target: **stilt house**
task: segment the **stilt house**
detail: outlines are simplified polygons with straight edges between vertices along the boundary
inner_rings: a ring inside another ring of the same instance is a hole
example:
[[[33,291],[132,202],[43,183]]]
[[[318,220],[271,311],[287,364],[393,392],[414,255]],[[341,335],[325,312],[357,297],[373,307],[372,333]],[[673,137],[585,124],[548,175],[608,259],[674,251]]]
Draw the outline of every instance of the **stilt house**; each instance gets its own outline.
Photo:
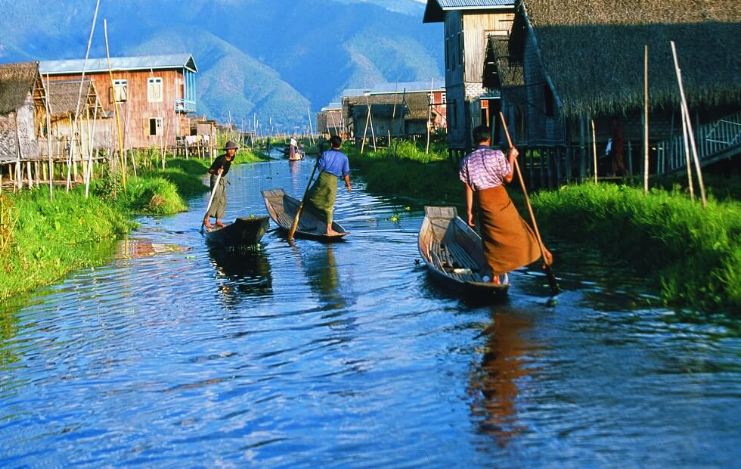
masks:
[[[487,46],[491,37],[506,41],[509,35],[514,17],[514,0],[427,0],[423,21],[427,23],[444,22],[445,58],[445,87],[447,102],[447,124],[448,146],[458,156],[473,147],[471,133],[473,127],[483,124],[490,125],[499,108],[499,96],[487,95],[483,83],[483,72]],[[489,105],[494,105],[495,109],[489,109]]]
[[[321,109],[319,113],[317,113],[317,132],[327,138],[334,135],[338,135],[344,138],[346,135],[345,121],[343,116],[341,103],[331,103],[331,104]]]
[[[4,174],[19,182],[23,163],[27,163],[30,172],[30,161],[39,161],[39,137],[44,132],[46,118],[43,86],[39,74],[38,62],[28,62],[24,63],[0,64],[0,175]]]
[[[146,148],[175,145],[177,137],[183,137],[190,134],[189,114],[196,111],[196,65],[191,54],[161,55],[111,58],[110,62],[105,58],[82,60],[41,61],[41,74],[51,80],[79,80],[83,73],[92,81],[94,87],[100,94],[102,107],[107,115],[113,115],[116,107],[119,113],[125,149]]]
[[[594,152],[601,161],[609,139],[624,143],[625,172],[639,172],[643,161],[644,51],[648,48],[648,127],[651,172],[663,173],[681,170],[685,162],[680,114],[680,94],[670,41],[674,41],[698,149],[704,165],[741,154],[741,10],[735,0],[704,0],[700,2],[677,0],[627,0],[617,3],[589,0],[521,0],[517,2],[516,15],[508,48],[490,48],[488,76],[490,86],[497,87],[497,78],[507,74],[509,65],[521,75],[513,83],[519,94],[505,103],[517,144],[536,149],[538,162],[528,161],[532,175],[533,164],[548,175],[546,183],[553,185],[594,175]],[[598,173],[601,177],[617,169],[598,162]],[[592,141],[592,121],[596,141]]]
[[[417,82],[394,84],[381,84],[371,89],[359,90],[346,90],[343,94],[342,104],[343,118],[348,124],[350,133],[357,141],[370,138],[384,141],[390,138],[406,138],[426,135],[428,127],[433,131],[446,126],[445,112],[445,89],[430,83]]]

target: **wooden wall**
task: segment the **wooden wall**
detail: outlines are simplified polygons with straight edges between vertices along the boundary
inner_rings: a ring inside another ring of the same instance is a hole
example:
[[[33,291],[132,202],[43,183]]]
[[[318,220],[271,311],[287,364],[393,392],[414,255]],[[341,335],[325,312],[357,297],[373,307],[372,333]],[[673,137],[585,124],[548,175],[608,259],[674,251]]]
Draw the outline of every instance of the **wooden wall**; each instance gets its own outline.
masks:
[[[162,118],[163,122],[162,135],[165,145],[174,146],[178,137],[190,134],[189,120],[186,115],[175,111],[175,100],[184,98],[183,73],[178,70],[113,71],[113,80],[127,80],[128,90],[127,101],[120,103],[119,108],[121,123],[124,132],[126,148],[143,148],[158,147],[162,141],[160,135],[150,135],[150,118]],[[108,112],[114,112],[114,107],[110,76],[107,72],[86,75],[93,81],[103,108]],[[162,78],[163,86],[163,98],[161,102],[148,102],[148,78]],[[60,80],[79,79],[79,74],[50,76],[51,80]],[[115,116],[111,115],[114,130],[116,125]]]

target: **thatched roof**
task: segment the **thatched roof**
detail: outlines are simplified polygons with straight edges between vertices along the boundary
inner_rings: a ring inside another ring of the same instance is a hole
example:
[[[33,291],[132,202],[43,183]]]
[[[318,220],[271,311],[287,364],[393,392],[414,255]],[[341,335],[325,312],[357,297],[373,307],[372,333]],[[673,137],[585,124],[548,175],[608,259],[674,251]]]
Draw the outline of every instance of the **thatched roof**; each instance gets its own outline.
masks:
[[[97,103],[99,114],[103,111],[99,103],[96,99],[96,91],[92,82],[89,78],[85,78],[83,84],[81,103],[78,110],[78,96],[80,96],[80,80],[70,80],[50,81],[48,84],[48,94],[52,117],[58,117],[85,111],[86,104],[90,108],[92,113]]]
[[[16,110],[23,105],[28,95],[34,88],[38,75],[38,62],[24,62],[26,63],[0,64],[0,115],[5,115]]]
[[[525,36],[532,27],[545,71],[552,84],[563,115],[620,113],[639,108],[643,100],[643,64],[644,44],[649,46],[649,85],[652,106],[664,106],[678,102],[678,89],[670,45],[671,40],[675,41],[686,92],[690,105],[714,106],[741,102],[741,78],[739,58],[741,47],[741,11],[736,0],[617,0],[613,3],[597,0],[521,0],[513,29],[511,46],[521,54]]]

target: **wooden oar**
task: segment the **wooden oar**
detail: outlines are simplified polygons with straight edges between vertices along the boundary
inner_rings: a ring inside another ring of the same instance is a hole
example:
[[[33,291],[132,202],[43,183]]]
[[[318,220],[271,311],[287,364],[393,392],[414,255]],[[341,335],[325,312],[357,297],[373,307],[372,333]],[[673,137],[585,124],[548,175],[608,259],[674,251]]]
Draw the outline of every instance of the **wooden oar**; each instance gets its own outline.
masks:
[[[218,188],[219,183],[221,178],[222,172],[217,173],[217,178],[212,191],[210,197],[205,214],[202,220],[202,224],[200,230],[202,232],[205,225],[204,221],[205,221],[208,214],[214,198],[215,193]]]
[[[541,237],[532,207],[529,198],[525,184],[518,164],[517,157],[514,160],[514,165],[521,187],[529,213],[534,231],[536,236],[543,260],[543,263],[542,267],[547,277],[550,288],[553,295],[558,294],[560,290],[555,277],[550,267],[545,261],[545,247]],[[513,145],[503,113],[500,110],[499,114],[509,147],[512,149]]]
[[[288,240],[291,241],[294,239],[294,235],[298,227],[299,223],[300,216],[307,198],[311,183],[319,163],[319,157],[315,164],[302,199],[297,211],[290,229],[288,235]]]

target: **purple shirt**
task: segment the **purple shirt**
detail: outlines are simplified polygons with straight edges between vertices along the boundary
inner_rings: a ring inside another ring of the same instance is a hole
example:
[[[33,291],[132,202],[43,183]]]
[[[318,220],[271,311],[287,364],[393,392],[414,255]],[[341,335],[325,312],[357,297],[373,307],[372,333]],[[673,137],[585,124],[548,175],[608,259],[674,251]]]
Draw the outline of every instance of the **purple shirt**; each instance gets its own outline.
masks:
[[[459,173],[460,180],[469,185],[474,191],[478,191],[503,185],[504,179],[512,170],[511,166],[504,154],[501,150],[493,149],[487,146],[480,146],[464,158],[461,163]]]
[[[341,151],[335,149],[331,149],[323,152],[318,162],[318,170],[332,174],[338,177],[347,176],[350,172],[348,157]]]

